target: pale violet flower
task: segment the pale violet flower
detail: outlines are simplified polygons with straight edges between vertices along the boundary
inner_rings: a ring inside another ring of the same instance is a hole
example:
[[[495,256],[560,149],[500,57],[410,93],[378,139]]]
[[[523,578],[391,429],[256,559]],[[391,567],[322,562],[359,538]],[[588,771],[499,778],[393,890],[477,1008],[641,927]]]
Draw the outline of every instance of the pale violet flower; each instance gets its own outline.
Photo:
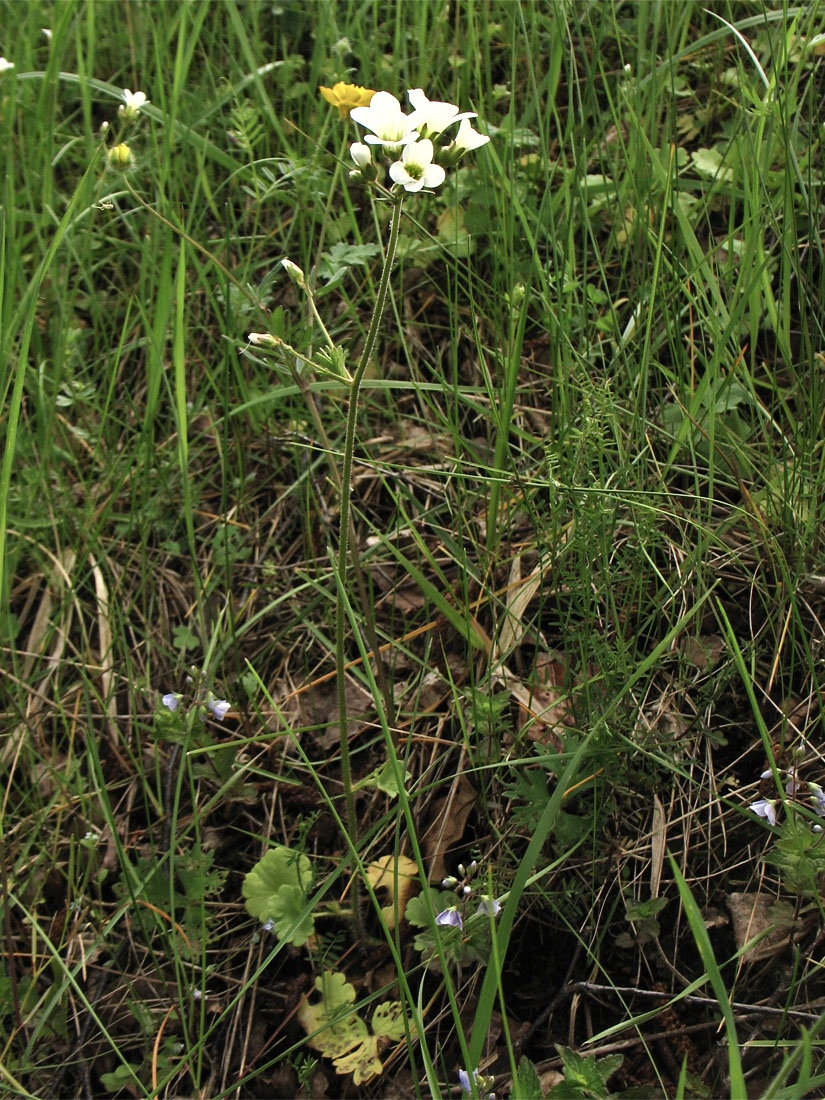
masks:
[[[444,182],[446,172],[442,166],[433,163],[433,143],[428,139],[423,139],[404,146],[400,160],[393,163],[388,170],[392,181],[402,186],[409,192],[418,192],[425,188],[437,187]]]
[[[173,712],[178,708],[183,697],[181,693],[171,692],[163,695],[161,701],[163,705]]]
[[[124,88],[122,93],[124,101],[118,109],[118,114],[128,120],[134,119],[138,115],[140,108],[149,102],[148,98],[144,92],[140,91],[131,92],[128,88]]]
[[[451,926],[461,929],[463,925],[462,917],[457,908],[453,906],[446,909],[438,914],[435,919],[436,924],[442,926]]]
[[[481,901],[477,910],[477,914],[482,914],[489,916],[491,913],[494,918],[498,916],[501,910],[501,904],[497,899],[484,897]]]
[[[4,57],[0,56],[0,74],[1,74],[14,69],[15,67],[14,63],[8,60]]]
[[[750,809],[759,816],[767,819],[771,825],[776,825],[776,806],[777,800],[773,799],[761,799],[750,805]]]
[[[472,1073],[472,1080],[479,1091],[479,1095],[486,1100],[495,1100],[494,1093],[487,1091],[495,1078],[482,1076],[476,1067]],[[459,1069],[459,1081],[462,1091],[472,1095],[472,1086],[470,1074],[464,1069]]]
[[[381,91],[372,96],[369,106],[354,107],[349,116],[360,125],[371,131],[364,139],[367,144],[384,146],[387,152],[396,156],[401,148],[417,139],[419,135],[410,124],[409,118],[402,110],[399,100],[390,93]]]
[[[421,88],[408,90],[408,96],[412,105],[415,109],[409,117],[409,124],[423,136],[429,136],[438,135],[450,125],[468,119],[477,117],[476,112],[466,112],[460,113],[457,105],[442,101],[430,101]]]
[[[460,125],[455,140],[448,148],[449,152],[460,155],[473,151],[489,143],[491,139],[488,135],[484,135],[474,130],[465,116]]]
[[[225,700],[215,700],[210,691],[206,701],[206,705],[216,719],[222,722],[230,708],[231,704]]]
[[[825,791],[816,783],[808,782],[808,790],[811,796],[811,800],[813,804],[813,809],[817,816],[825,817]],[[816,826],[813,828],[822,828]]]

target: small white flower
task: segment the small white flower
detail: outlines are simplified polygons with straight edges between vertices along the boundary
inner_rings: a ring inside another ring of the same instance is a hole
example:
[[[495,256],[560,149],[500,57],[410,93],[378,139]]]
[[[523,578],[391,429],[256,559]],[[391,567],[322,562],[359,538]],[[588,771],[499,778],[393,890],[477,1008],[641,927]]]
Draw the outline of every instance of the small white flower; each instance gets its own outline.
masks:
[[[766,818],[771,825],[776,825],[776,800],[768,799],[761,799],[750,805],[750,809],[759,816]]]
[[[163,695],[161,701],[163,705],[173,712],[178,708],[183,697],[180,693],[171,692]]]
[[[48,41],[51,41],[52,35],[52,29],[43,27],[45,28],[41,28],[41,31]]]
[[[364,137],[367,144],[384,146],[389,155],[397,155],[401,148],[417,139],[419,135],[411,125],[409,118],[402,110],[399,100],[389,92],[377,92],[371,99],[369,106],[357,107],[351,110],[350,117],[360,125],[372,131]]]
[[[353,160],[360,169],[366,169],[372,162],[372,155],[369,146],[360,142],[356,142],[351,145],[350,152]]]
[[[473,129],[466,117],[461,123],[455,140],[449,147],[449,151],[454,151],[462,155],[467,152],[473,151],[487,144],[491,140],[489,136],[481,134]]]
[[[0,74],[1,74],[14,69],[15,67],[14,63],[8,60],[4,57],[0,56]]]
[[[445,180],[445,171],[443,167],[432,163],[434,150],[432,142],[427,138],[405,146],[401,155],[401,160],[394,162],[389,169],[389,175],[394,182],[402,186],[409,192],[418,192],[425,188],[437,187]]]
[[[123,88],[123,94],[124,103],[118,109],[118,114],[125,119],[130,120],[135,118],[139,112],[140,108],[149,102],[147,97],[144,92],[140,91],[131,92],[128,88]]]
[[[457,105],[442,101],[430,101],[421,88],[408,90],[408,96],[415,110],[409,117],[409,124],[423,136],[430,136],[437,135],[453,123],[457,123],[477,116],[476,112],[466,112],[460,113]]]

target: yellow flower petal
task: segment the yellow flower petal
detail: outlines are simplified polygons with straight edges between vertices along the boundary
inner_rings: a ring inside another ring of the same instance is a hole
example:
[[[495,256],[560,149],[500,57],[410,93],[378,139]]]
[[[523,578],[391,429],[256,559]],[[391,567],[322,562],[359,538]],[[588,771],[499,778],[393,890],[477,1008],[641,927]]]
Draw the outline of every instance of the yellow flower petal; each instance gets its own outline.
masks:
[[[340,119],[346,118],[350,110],[359,106],[368,106],[375,92],[371,89],[356,85],[343,82],[338,82],[331,88],[320,86],[319,90],[323,97],[329,104],[338,107]]]

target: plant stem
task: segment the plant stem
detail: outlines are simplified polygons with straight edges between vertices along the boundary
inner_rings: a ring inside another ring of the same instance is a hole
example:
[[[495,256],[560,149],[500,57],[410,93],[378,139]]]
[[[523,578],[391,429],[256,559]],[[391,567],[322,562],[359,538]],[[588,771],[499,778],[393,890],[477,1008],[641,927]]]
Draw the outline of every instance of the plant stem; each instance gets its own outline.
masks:
[[[346,666],[345,643],[346,614],[344,594],[346,586],[350,548],[354,558],[357,553],[355,542],[349,545],[350,521],[350,499],[354,445],[357,420],[359,391],[376,342],[380,321],[386,304],[390,277],[398,240],[403,196],[396,198],[392,216],[389,238],[375,306],[365,344],[351,383],[341,478],[341,499],[339,520],[338,575],[336,610],[336,649],[338,706],[342,780],[345,792],[347,829],[353,846],[357,843],[358,830],[348,742],[348,718],[346,696]],[[352,903],[354,927],[360,940],[362,932],[360,905],[360,894],[357,877],[353,881]]]

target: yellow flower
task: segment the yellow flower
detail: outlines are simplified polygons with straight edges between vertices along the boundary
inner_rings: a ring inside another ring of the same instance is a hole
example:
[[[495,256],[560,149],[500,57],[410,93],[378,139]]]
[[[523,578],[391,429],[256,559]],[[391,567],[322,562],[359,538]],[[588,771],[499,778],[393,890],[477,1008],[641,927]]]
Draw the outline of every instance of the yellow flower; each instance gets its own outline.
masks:
[[[339,116],[342,120],[347,117],[351,109],[361,106],[368,106],[375,92],[371,89],[356,85],[338,82],[331,88],[320,86],[319,89],[324,99],[339,110]]]

